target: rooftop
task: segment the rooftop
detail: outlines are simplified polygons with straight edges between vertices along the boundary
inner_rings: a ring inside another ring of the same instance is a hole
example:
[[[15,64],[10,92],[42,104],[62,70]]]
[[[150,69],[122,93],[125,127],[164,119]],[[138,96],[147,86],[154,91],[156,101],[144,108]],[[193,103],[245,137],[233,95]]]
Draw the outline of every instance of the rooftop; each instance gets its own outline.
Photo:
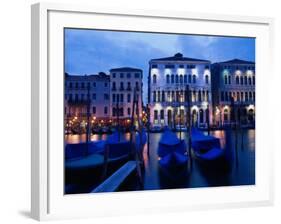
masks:
[[[181,61],[186,62],[184,61],[189,62],[208,62],[208,63],[211,61],[206,60],[193,58],[185,57],[180,53],[176,53],[175,55],[171,57],[159,58],[155,59],[151,59],[150,62],[163,61]]]
[[[222,62],[217,62],[220,64],[250,64],[254,65],[255,63],[256,62],[249,61],[238,59],[233,59],[231,60],[230,60]]]
[[[76,79],[74,80],[78,79],[81,80],[85,79],[83,80],[99,79],[108,79],[109,81],[110,76],[103,72],[98,73],[100,74],[94,74],[86,75],[88,74],[82,75],[71,75],[67,73],[65,73],[66,80],[67,79]]]
[[[142,70],[137,68],[127,67],[119,67],[121,68],[116,68],[110,69],[110,72],[119,72],[123,71],[128,72],[142,72]]]

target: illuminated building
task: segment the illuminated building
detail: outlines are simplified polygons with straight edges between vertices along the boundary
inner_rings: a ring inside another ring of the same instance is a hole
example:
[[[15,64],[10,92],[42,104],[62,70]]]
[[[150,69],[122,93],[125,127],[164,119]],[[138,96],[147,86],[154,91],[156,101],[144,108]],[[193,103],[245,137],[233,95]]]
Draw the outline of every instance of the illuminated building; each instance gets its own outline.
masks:
[[[148,90],[148,100],[150,111],[150,120],[151,126],[164,126],[177,127],[177,125],[186,126],[187,118],[187,100],[185,97],[185,92],[187,85],[189,86],[191,103],[191,111],[192,125],[194,126],[207,127],[207,119],[212,122],[211,85],[211,81],[210,62],[211,61],[184,57],[182,54],[178,53],[171,57],[154,59],[150,60],[149,65]]]
[[[76,117],[79,122],[83,123],[87,121],[87,108],[89,105],[89,113],[91,117],[91,121],[96,122],[104,120],[108,120],[110,116],[110,76],[102,72],[96,75],[83,75],[85,76],[77,75],[71,75],[65,74],[65,117],[71,119]]]
[[[250,123],[254,124],[255,116],[255,63],[250,61],[246,61],[238,59],[234,59],[232,60],[216,63],[212,65],[212,93],[214,113],[214,122],[217,126],[227,124],[235,119],[244,120],[244,123]],[[230,112],[234,112],[234,109],[236,109],[235,114]],[[230,116],[234,114],[235,118]],[[233,102],[231,103],[232,98]]]

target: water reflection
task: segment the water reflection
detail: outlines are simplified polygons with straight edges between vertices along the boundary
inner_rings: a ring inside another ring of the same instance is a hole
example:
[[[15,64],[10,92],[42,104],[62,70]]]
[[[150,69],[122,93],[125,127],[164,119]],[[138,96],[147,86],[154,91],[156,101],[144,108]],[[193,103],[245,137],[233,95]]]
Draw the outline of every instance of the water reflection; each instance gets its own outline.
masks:
[[[157,151],[158,147],[158,143],[161,137],[162,133],[151,133],[150,138],[149,153],[148,150],[148,145],[146,144],[143,151],[144,167],[143,179],[144,185],[143,189],[145,190],[178,188],[195,187],[223,186],[244,185],[250,185],[255,184],[255,130],[241,130],[236,132],[232,130],[231,135],[232,144],[229,147],[230,158],[233,160],[227,164],[215,166],[206,166],[200,162],[192,155],[193,163],[192,169],[190,169],[188,164],[184,169],[172,171],[162,169],[159,165]],[[68,135],[64,138],[66,143],[77,143],[86,141],[86,135]],[[216,131],[212,131],[211,134],[220,139],[222,148],[226,146],[226,135],[224,131],[218,130]],[[91,135],[91,141],[106,140],[109,136],[105,134],[101,135]],[[187,133],[181,133],[181,138],[187,140]],[[127,139],[130,139],[130,134],[128,133],[123,136]]]

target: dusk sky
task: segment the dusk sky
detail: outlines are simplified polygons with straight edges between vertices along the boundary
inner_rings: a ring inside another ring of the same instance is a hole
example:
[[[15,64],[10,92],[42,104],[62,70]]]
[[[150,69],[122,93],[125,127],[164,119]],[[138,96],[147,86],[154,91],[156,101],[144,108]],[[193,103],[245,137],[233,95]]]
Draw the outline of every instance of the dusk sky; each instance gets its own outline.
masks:
[[[148,63],[150,59],[174,56],[175,53],[180,52],[186,57],[210,60],[212,63],[229,60],[235,58],[246,60],[255,61],[255,38],[249,38],[227,37],[210,36],[188,35],[165,34],[133,32],[122,32],[78,29],[65,29],[65,71],[71,75],[97,74],[99,72],[103,72],[108,73],[110,69],[118,67],[135,67],[143,70],[144,77],[143,81],[144,85],[144,93],[146,93],[147,85]]]

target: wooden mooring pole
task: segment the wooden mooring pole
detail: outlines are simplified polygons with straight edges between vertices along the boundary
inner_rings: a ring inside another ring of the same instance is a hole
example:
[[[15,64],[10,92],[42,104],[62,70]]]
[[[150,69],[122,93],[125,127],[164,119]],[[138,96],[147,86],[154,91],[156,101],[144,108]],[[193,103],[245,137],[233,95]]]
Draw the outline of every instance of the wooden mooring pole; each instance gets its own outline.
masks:
[[[147,154],[149,157],[150,153],[150,109],[148,105],[148,103],[146,107],[147,111]]]
[[[87,119],[86,134],[86,142],[87,148],[86,155],[90,154],[89,153],[89,149],[90,137],[90,85],[88,85],[87,88]]]
[[[189,85],[186,85],[186,97],[185,99],[187,103],[187,108],[188,124],[188,152],[190,164],[190,169],[192,169],[192,165],[193,163],[192,159],[191,146],[191,105]]]

